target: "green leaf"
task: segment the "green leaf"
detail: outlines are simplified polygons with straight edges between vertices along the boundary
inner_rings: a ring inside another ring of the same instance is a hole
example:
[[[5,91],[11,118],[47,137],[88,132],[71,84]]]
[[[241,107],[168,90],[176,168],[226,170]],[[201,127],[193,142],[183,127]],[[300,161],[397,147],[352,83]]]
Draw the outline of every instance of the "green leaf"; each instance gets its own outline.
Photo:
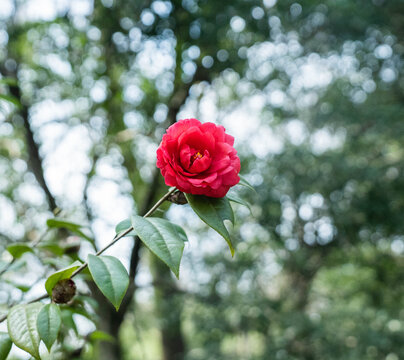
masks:
[[[51,303],[43,306],[38,315],[37,320],[37,327],[40,337],[43,341],[49,351],[56,340],[61,326],[61,313],[59,307],[55,304]]]
[[[10,352],[12,346],[12,342],[7,332],[0,332],[0,360],[6,360],[7,357],[9,352]]]
[[[191,207],[200,218],[209,226],[215,230],[225,239],[229,246],[232,256],[234,256],[234,248],[230,238],[230,236],[224,224],[224,220],[229,220],[234,224],[234,214],[228,199],[226,197],[220,198],[216,198],[198,195],[185,194],[186,197]]]
[[[77,270],[81,265],[80,261],[76,261],[68,267],[64,269],[60,270],[49,276],[45,283],[45,288],[47,292],[51,297],[52,295],[52,290],[57,283],[61,280],[65,279],[69,279],[76,269]]]
[[[116,234],[122,233],[131,227],[132,227],[132,224],[130,219],[127,219],[122,221],[116,225],[115,230]],[[131,232],[126,235],[127,236],[135,236],[137,235],[135,231],[133,229]]]
[[[134,216],[132,219],[132,223],[134,228],[142,242],[173,271],[177,278],[179,277],[179,269],[184,247],[184,242],[188,241],[186,234],[182,228],[164,219],[151,217],[149,218],[145,218],[138,216]]]
[[[88,255],[88,266],[91,274],[97,286],[106,297],[115,307],[118,312],[118,310],[129,285],[129,277],[125,268],[117,258],[110,256],[100,256]]]
[[[21,108],[21,104],[20,103],[16,97],[10,95],[0,94],[0,100],[4,100],[5,101],[10,102],[16,106],[17,108]]]
[[[117,340],[114,337],[107,333],[102,331],[96,330],[89,335],[89,339],[92,341],[105,341],[113,343]]]
[[[16,259],[20,258],[24,253],[29,252],[33,252],[33,249],[29,246],[25,244],[21,243],[17,243],[9,245],[7,248],[6,248],[9,253]]]
[[[10,77],[2,77],[0,80],[0,84],[3,84],[12,86],[16,86],[18,83],[16,78]]]
[[[252,212],[251,209],[250,204],[246,201],[241,198],[235,194],[233,193],[229,193],[225,196],[227,197],[229,201],[237,203],[247,207],[248,208],[250,212]]]
[[[32,285],[26,285],[22,283],[23,284],[21,284],[16,281],[8,279],[4,279],[3,281],[8,284],[9,284],[18,289],[22,291],[22,292],[26,292],[30,290],[32,287]],[[20,281],[22,280],[20,279],[19,279]],[[16,278],[15,280],[17,280]]]
[[[23,292],[28,292],[32,287],[33,286],[23,285],[16,285],[14,286]]]
[[[12,308],[9,313],[7,319],[8,332],[14,344],[18,347],[32,355],[36,359],[40,359],[39,350],[40,337],[37,328],[37,320],[38,314],[43,306],[40,302],[24,305],[18,305]]]
[[[94,239],[93,239],[84,233],[81,229],[84,226],[82,225],[70,222],[65,220],[54,218],[52,219],[48,219],[47,222],[47,226],[50,228],[62,228],[66,229],[75,234],[85,239],[93,244],[94,243]]]
[[[239,173],[240,180],[238,184],[239,185],[245,186],[246,187],[255,192],[256,192],[255,188],[242,176]]]
[[[48,242],[46,243],[41,243],[37,246],[41,249],[49,251],[58,256],[62,256],[66,250],[59,246],[59,245]]]

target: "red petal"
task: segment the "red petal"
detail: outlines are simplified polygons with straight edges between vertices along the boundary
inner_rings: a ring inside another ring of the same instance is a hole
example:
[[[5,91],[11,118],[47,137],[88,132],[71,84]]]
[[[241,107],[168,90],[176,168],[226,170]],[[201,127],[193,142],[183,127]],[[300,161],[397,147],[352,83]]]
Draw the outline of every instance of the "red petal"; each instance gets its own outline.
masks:
[[[200,129],[196,127],[192,127],[181,135],[178,139],[178,143],[180,148],[186,144],[195,149],[201,152],[207,150],[211,153],[215,150],[215,140],[211,133],[202,133]]]
[[[224,168],[228,167],[231,163],[230,157],[226,156],[222,158],[217,160],[212,161],[212,163],[209,169],[209,172],[215,172],[219,171]]]
[[[224,175],[222,178],[223,185],[233,186],[237,184],[240,180],[239,176],[237,174],[234,170]]]
[[[192,119],[186,119],[180,120],[174,124],[169,127],[166,132],[171,138],[177,139],[183,132],[192,127],[197,127],[201,126],[201,122],[199,120],[191,118]]]
[[[205,149],[204,155],[200,158],[196,158],[191,166],[189,170],[193,173],[200,173],[204,171],[209,168],[210,165],[212,160],[208,151],[206,150]]]
[[[228,134],[225,134],[225,142],[228,144],[232,146],[234,145],[234,141],[235,141],[234,137]]]
[[[191,149],[186,143],[181,149],[179,159],[180,157],[180,162],[184,169],[189,169],[191,165],[191,158],[195,150]]]

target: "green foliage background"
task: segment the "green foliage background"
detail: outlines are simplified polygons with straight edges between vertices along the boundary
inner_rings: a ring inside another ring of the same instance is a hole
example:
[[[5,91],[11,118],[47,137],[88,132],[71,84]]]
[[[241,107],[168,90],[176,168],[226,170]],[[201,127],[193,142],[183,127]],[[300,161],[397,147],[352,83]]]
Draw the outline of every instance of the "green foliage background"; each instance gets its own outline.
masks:
[[[33,244],[46,229],[46,220],[58,206],[65,217],[89,226],[86,245],[100,234],[90,234],[100,222],[113,226],[98,207],[100,183],[107,180],[119,187],[119,200],[126,199],[135,213],[143,214],[166,189],[155,166],[154,151],[164,131],[176,118],[195,117],[234,128],[243,174],[255,186],[257,194],[239,188],[238,195],[252,203],[252,211],[236,205],[236,224],[231,234],[237,255],[232,259],[224,241],[199,223],[188,207],[171,206],[168,216],[185,227],[192,245],[185,248],[180,282],[175,281],[164,266],[140,249],[140,257],[129,256],[130,294],[118,315],[102,297],[94,295],[93,313],[89,315],[96,327],[116,337],[117,341],[100,341],[95,335],[84,348],[80,342],[87,335],[67,333],[60,358],[169,360],[284,359],[374,359],[397,360],[404,357],[403,339],[404,319],[403,304],[404,198],[403,165],[404,116],[404,3],[398,0],[349,1],[227,0],[176,0],[168,1],[99,0],[83,1],[89,8],[80,14],[78,2],[60,6],[52,16],[27,16],[29,1],[10,2],[10,11],[0,12],[0,73],[12,81],[0,80],[0,250],[15,241]],[[81,256],[74,241],[64,232],[50,231],[36,256],[26,252],[0,280],[0,304],[8,305],[29,295],[33,281]],[[51,186],[58,140],[49,141],[53,125],[61,127],[60,139],[73,130],[84,131],[86,161],[73,157],[57,159],[61,163],[77,163],[78,185],[73,189]],[[79,298],[72,308],[62,310],[63,325],[73,324],[72,312],[84,313]],[[54,104],[63,104],[44,119],[40,110]],[[22,281],[21,274],[29,271],[33,278]],[[2,250],[1,267],[10,260]],[[51,244],[62,250],[57,260]],[[102,164],[114,170],[106,176]],[[69,192],[79,191],[80,196],[69,197]],[[81,239],[81,251],[87,249]]]

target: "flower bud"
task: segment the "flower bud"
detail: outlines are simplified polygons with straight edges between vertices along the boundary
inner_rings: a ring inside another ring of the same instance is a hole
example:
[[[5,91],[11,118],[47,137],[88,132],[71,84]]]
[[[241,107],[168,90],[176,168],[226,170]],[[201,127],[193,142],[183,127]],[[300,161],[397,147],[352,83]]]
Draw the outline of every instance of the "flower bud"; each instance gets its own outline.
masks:
[[[53,302],[61,304],[68,303],[74,296],[76,292],[76,286],[73,280],[69,279],[63,279],[58,282],[54,287],[52,291],[52,298]]]
[[[175,192],[169,196],[168,201],[169,201],[176,204],[181,205],[187,204],[188,202],[183,192],[179,191],[177,191]]]

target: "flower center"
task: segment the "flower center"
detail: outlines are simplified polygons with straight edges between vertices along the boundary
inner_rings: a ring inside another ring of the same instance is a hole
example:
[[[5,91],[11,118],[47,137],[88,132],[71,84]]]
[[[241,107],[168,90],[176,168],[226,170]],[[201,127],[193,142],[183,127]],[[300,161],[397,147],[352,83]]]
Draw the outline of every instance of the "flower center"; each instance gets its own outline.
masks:
[[[197,152],[193,155],[192,154],[191,161],[191,165],[193,164],[196,159],[201,159],[203,156],[199,151]]]

